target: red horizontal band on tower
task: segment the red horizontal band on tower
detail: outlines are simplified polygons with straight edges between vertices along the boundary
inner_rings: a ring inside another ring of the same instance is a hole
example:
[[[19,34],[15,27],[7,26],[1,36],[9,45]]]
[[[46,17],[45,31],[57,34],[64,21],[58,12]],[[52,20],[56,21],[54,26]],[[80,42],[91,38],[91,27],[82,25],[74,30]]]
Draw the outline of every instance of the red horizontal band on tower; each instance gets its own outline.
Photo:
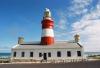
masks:
[[[54,44],[54,37],[42,37],[41,40],[41,44],[44,45],[49,45]]]
[[[53,44],[54,44],[54,34],[53,30],[54,26],[54,22],[51,17],[51,13],[49,9],[46,9],[44,13],[43,19],[41,23],[42,25],[42,33],[41,37],[42,35],[41,40],[41,45],[48,45],[46,46]]]
[[[42,21],[42,29],[47,28],[53,28],[54,26],[53,20],[50,20],[46,19]]]

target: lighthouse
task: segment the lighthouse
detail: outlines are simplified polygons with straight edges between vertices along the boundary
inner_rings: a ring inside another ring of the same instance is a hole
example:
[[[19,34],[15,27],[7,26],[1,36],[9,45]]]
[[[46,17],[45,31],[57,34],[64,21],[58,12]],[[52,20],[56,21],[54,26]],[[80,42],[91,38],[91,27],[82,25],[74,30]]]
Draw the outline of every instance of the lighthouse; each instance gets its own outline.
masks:
[[[54,34],[53,30],[54,26],[54,22],[51,16],[51,13],[49,9],[47,7],[44,12],[43,18],[41,22],[42,26],[42,30],[41,39],[39,42],[28,42],[24,41],[24,38],[23,37],[19,37],[18,40],[18,44],[16,44],[16,45],[12,47],[11,52],[12,50],[11,55],[11,60],[12,64],[14,62],[30,62],[28,63],[32,62],[36,63],[37,62],[41,63],[42,61],[45,62],[45,61],[48,62],[53,63],[51,62],[56,63],[54,62],[58,63],[57,62],[59,63],[62,62],[60,63],[65,62],[63,63],[68,62],[72,62],[72,61],[76,62],[74,61],[78,62],[79,60],[79,63],[82,59],[82,61],[85,60],[84,55],[83,46],[79,43],[80,37],[80,35],[78,34],[74,35],[74,42],[72,41],[73,42],[65,41],[55,41],[54,43]]]
[[[47,8],[46,7],[44,14],[43,19],[41,23],[42,23],[42,32],[41,41],[41,45],[49,45],[54,44],[54,34],[53,30],[54,26],[54,22],[52,18],[51,17],[51,13],[49,9]]]

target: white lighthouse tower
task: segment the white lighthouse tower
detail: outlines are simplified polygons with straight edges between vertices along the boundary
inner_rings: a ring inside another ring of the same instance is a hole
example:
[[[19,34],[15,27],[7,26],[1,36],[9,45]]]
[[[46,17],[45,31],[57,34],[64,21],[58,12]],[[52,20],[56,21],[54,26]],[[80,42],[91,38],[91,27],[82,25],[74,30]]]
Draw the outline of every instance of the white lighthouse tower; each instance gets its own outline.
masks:
[[[42,22],[42,31],[41,44],[44,45],[50,45],[54,43],[54,32],[53,31],[54,23],[51,17],[51,13],[49,9],[47,8],[46,7],[44,14]]]

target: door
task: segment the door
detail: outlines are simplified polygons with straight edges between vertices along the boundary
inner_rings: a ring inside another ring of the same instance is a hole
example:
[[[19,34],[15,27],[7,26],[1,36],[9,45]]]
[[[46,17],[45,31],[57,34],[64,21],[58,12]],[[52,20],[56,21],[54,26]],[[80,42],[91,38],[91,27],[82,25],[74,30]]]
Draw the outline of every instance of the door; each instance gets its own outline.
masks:
[[[44,53],[43,55],[43,59],[46,60],[47,60],[47,53]]]

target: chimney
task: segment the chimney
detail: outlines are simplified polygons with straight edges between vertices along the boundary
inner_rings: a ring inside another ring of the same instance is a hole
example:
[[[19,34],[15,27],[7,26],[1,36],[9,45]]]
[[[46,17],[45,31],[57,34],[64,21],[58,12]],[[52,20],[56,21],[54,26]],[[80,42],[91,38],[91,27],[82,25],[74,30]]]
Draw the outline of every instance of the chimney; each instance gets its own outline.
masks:
[[[74,35],[75,44],[76,43],[78,43],[80,39],[80,35],[78,34]]]
[[[18,44],[23,44],[24,42],[24,38],[23,37],[19,37],[18,40]]]

